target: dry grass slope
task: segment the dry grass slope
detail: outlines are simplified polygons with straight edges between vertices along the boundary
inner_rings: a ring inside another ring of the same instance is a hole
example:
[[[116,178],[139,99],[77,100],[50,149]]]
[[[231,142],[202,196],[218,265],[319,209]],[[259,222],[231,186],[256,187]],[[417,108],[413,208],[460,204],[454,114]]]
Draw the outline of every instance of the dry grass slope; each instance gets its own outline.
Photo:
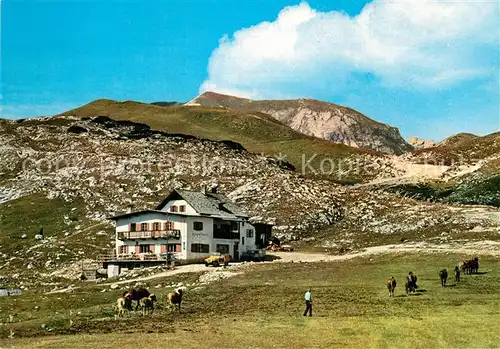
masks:
[[[322,158],[340,159],[355,154],[377,154],[376,152],[363,150],[305,135],[296,131],[265,114],[256,112],[249,113],[217,108],[176,106],[165,107],[129,101],[125,102],[120,102],[109,100],[98,100],[81,107],[65,112],[60,115],[71,115],[83,117],[90,116],[106,116],[119,120],[128,120],[149,125],[152,129],[175,133],[179,133],[212,140],[230,140],[240,143],[249,151],[255,153],[263,153],[270,156],[286,155],[288,160],[297,168],[301,169],[303,154],[307,160],[315,154],[319,154],[311,163],[317,169]]]

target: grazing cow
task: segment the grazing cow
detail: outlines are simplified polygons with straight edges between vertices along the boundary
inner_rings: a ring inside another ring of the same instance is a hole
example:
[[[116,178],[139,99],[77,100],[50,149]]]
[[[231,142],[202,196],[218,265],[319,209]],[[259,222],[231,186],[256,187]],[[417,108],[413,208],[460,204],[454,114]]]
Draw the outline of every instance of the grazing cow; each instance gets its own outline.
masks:
[[[471,273],[478,273],[479,266],[478,257],[476,257],[470,261],[471,265],[470,267],[471,269]]]
[[[117,299],[117,308],[118,312],[117,316],[120,317],[120,316],[124,316],[125,310],[129,310],[130,312],[131,306],[131,298],[129,293],[125,292],[124,294]]]
[[[457,266],[455,266],[454,273],[455,277],[455,281],[456,283],[460,282],[460,268]]]
[[[407,294],[411,292],[415,292],[418,287],[417,284],[417,276],[415,275],[410,271],[405,280],[405,289]]]
[[[157,300],[156,296],[154,294],[150,294],[150,296],[141,298],[139,302],[142,313],[144,315],[152,313],[154,310],[154,304]]]
[[[141,299],[146,297],[146,298],[150,296],[150,292],[146,289],[141,287],[142,288],[132,289],[126,292],[130,294],[131,303],[130,301],[130,310],[132,310],[132,301],[136,301],[136,305],[134,309],[136,312],[138,309],[140,304],[139,304]]]
[[[479,268],[478,256],[473,259],[465,260],[461,260],[459,264],[461,271],[465,274],[470,274],[477,273]]]
[[[441,283],[442,287],[446,287],[446,283],[448,275],[447,270],[445,269],[441,269],[443,270],[440,270],[439,274],[441,281]]]
[[[169,307],[172,311],[172,308],[175,308],[176,303],[178,306],[179,314],[181,311],[181,305],[183,292],[181,288],[179,288],[174,292],[170,293],[167,295]]]
[[[394,297],[394,296],[396,285],[397,284],[395,278],[391,276],[387,281],[386,283],[389,291],[389,297]]]

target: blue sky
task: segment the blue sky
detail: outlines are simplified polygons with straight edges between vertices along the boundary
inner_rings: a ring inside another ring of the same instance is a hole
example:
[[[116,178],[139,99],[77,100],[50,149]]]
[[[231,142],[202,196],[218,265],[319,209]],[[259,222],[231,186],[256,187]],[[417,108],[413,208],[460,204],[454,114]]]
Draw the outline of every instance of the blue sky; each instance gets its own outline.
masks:
[[[458,132],[490,133],[500,129],[499,84],[499,42],[500,14],[497,3],[428,3],[423,0],[410,0],[408,4],[355,1],[241,1],[150,1],[142,3],[134,1],[38,1],[4,0],[1,5],[1,67],[2,117],[13,118],[55,114],[99,98],[146,101],[187,101],[206,89],[255,98],[290,98],[307,97],[325,100],[352,107],[377,120],[400,128],[404,137],[413,135],[437,140]]]

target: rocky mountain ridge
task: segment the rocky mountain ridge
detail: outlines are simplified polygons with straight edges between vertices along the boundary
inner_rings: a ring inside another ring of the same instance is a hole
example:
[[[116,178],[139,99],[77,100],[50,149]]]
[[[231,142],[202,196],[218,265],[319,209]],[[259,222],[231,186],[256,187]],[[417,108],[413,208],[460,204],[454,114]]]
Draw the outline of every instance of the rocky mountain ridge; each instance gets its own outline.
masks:
[[[270,115],[281,122],[302,133],[331,141],[348,145],[353,147],[370,149],[382,152],[399,155],[413,149],[401,136],[397,128],[375,121],[352,109],[334,104],[311,99],[283,100],[252,100],[210,92],[205,92],[184,105],[235,109],[247,112],[260,112]]]

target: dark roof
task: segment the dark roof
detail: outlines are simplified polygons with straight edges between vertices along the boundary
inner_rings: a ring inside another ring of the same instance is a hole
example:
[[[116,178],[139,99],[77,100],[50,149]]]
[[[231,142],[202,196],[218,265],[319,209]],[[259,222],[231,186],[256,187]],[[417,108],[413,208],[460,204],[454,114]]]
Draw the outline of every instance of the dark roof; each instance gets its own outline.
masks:
[[[162,211],[160,210],[153,210],[147,209],[149,210],[144,210],[119,214],[113,216],[108,218],[108,219],[112,220],[116,220],[120,218],[130,217],[133,216],[140,215],[146,213],[158,213],[166,215],[176,215],[176,213]]]
[[[248,216],[239,206],[232,202],[226,197],[220,194],[210,193],[204,193],[197,191],[193,191],[178,189],[174,189],[156,208],[156,210],[160,210],[171,200],[182,198],[193,207],[194,210],[201,214],[220,217],[227,219],[231,219],[248,218]]]

